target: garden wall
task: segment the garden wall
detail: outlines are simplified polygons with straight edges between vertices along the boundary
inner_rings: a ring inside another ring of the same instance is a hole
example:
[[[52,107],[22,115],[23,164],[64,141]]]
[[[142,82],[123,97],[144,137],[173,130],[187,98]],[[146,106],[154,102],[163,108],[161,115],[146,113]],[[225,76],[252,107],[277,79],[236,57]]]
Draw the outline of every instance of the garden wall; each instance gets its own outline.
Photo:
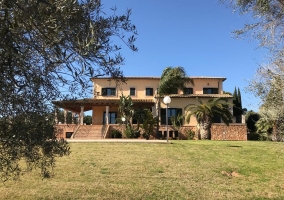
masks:
[[[227,126],[224,124],[213,124],[211,128],[211,140],[239,140],[246,141],[247,139],[247,129],[246,124],[243,124],[235,123],[233,124],[229,124],[231,125]]]
[[[211,128],[211,140],[239,140],[246,141],[247,139],[247,128],[245,124],[235,123],[233,123],[228,126],[222,123],[218,124],[213,124]],[[180,130],[179,139],[189,139],[189,130],[191,130],[194,135],[193,139],[197,140],[197,136],[195,135],[196,127],[194,126],[183,126]],[[166,132],[166,126],[160,126],[160,131],[165,132]],[[175,130],[173,126],[169,126],[169,131],[175,131]]]

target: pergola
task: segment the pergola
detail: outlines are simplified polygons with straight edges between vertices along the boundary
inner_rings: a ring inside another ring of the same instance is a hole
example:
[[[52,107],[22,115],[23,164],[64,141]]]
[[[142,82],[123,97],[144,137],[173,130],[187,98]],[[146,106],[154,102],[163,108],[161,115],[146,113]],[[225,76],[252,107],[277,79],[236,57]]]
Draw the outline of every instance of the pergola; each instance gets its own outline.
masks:
[[[98,106],[106,106],[106,113],[108,113],[109,107],[112,106],[119,106],[119,99],[109,99],[105,98],[107,99],[83,99],[69,100],[53,101],[52,103],[59,108],[60,108],[64,109],[65,113],[64,115],[66,116],[67,111],[71,111],[73,116],[73,112],[79,114],[80,124],[83,124],[84,111],[88,111],[93,109],[93,107]],[[153,99],[132,99],[133,102],[135,107],[152,108],[155,104],[155,103]]]

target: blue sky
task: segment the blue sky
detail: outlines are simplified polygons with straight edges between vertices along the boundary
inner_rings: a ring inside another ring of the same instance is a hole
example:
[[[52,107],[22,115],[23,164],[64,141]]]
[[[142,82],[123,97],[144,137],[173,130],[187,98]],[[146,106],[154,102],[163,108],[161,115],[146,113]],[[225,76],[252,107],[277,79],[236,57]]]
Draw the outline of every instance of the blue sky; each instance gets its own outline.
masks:
[[[235,86],[240,88],[242,95],[243,107],[257,111],[258,107],[258,98],[250,94],[245,92],[245,88],[248,84],[246,80],[252,78],[256,70],[259,66],[267,61],[266,51],[258,47],[258,43],[251,38],[241,39],[236,39],[232,37],[232,31],[236,29],[242,28],[245,23],[254,20],[247,16],[240,15],[237,13],[233,13],[231,8],[219,3],[218,0],[111,0],[102,0],[106,11],[111,7],[116,5],[118,14],[122,13],[128,8],[132,8],[132,14],[131,19],[137,28],[139,34],[136,44],[139,50],[137,53],[132,52],[124,46],[121,52],[125,58],[125,65],[121,67],[125,76],[160,76],[164,68],[168,66],[183,66],[189,76],[219,76],[228,78],[223,84],[225,91],[233,92]]]

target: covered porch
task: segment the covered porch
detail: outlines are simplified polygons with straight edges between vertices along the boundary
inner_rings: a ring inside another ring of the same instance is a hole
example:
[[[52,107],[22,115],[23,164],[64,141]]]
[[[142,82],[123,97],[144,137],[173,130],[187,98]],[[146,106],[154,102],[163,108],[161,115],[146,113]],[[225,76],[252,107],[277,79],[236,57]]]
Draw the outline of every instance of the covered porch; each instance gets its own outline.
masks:
[[[103,135],[107,135],[107,133],[104,133],[106,129],[106,126],[111,125],[119,124],[121,121],[121,117],[118,111],[119,105],[119,99],[80,99],[76,100],[69,100],[55,101],[52,103],[56,106],[55,117],[55,121],[57,125],[60,129],[60,136],[66,138],[70,138],[74,136],[74,134],[81,130],[86,129],[84,135],[87,135],[86,132],[99,132],[94,130],[99,128],[101,133],[95,133],[101,138],[103,138]],[[134,108],[147,108],[151,110],[154,116],[156,112],[154,100],[150,99],[133,99],[134,104]],[[90,125],[84,124],[84,113],[91,110],[92,122]],[[64,120],[60,122],[57,117],[57,113],[59,108],[64,110]],[[67,123],[67,116],[68,112],[72,112],[72,122]],[[82,127],[86,125],[85,129]],[[95,125],[97,128],[94,129]]]
[[[119,123],[117,119],[121,117],[118,112],[119,103],[119,99],[80,99],[76,100],[71,100],[53,101],[53,103],[56,107],[64,110],[64,125],[68,121],[66,120],[67,112],[71,112],[73,116],[77,114],[78,116],[78,124],[83,125],[84,112],[88,111],[92,111],[92,124],[94,125],[115,124]],[[155,109],[156,111],[154,100],[150,99],[133,99],[134,104],[134,108],[147,108],[151,110],[154,116],[156,114]],[[55,113],[56,123],[58,123],[58,119],[56,118],[57,112]]]

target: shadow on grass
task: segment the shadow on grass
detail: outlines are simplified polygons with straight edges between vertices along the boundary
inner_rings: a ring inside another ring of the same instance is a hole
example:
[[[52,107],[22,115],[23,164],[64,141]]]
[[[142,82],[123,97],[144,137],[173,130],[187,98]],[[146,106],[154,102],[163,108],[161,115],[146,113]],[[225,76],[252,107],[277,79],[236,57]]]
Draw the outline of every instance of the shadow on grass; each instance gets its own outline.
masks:
[[[237,148],[241,148],[243,146],[235,145],[228,145],[228,147]]]

